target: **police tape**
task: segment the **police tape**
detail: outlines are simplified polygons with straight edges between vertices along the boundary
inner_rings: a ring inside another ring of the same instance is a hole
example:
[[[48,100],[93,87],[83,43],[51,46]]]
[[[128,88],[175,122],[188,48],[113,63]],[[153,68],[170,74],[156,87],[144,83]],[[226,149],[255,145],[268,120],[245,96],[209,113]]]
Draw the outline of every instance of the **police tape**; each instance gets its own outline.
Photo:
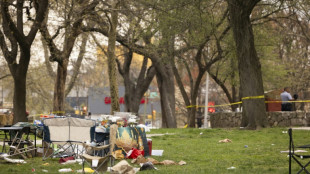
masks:
[[[195,107],[199,108],[202,107],[207,107],[211,108],[227,106],[242,104],[242,101],[238,101],[240,102],[228,103],[229,104],[213,105],[204,106],[194,105],[186,106],[186,108],[190,108]],[[295,101],[265,101],[265,103],[305,103],[310,102],[310,100],[299,100]],[[266,97],[263,95],[259,95],[261,96],[253,96],[243,97],[242,100],[257,99],[263,99]]]
[[[28,117],[36,117],[40,116],[41,118],[45,117],[43,118],[52,117],[51,115],[54,114],[63,114],[67,112],[64,111],[54,111],[52,112],[40,114],[29,115]]]

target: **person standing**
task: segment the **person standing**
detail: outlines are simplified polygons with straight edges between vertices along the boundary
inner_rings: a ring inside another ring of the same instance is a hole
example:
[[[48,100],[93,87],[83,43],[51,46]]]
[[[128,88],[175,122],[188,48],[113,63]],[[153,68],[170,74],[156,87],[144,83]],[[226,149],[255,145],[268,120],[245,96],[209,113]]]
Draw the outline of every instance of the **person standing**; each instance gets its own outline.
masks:
[[[290,88],[286,87],[285,87],[283,92],[282,92],[280,96],[281,96],[282,103],[281,106],[281,111],[292,111],[292,103],[288,101],[292,101],[295,99],[291,96],[290,92]]]

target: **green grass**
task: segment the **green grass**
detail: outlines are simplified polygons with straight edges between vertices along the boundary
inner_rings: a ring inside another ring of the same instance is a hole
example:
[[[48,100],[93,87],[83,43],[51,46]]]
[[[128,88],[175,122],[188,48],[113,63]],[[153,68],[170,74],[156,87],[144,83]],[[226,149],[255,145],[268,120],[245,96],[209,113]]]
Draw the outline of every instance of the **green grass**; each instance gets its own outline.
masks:
[[[175,174],[184,174],[193,173],[197,174],[214,173],[218,174],[227,173],[260,173],[264,174],[268,173],[272,174],[277,173],[281,174],[288,173],[288,159],[287,154],[280,153],[280,151],[288,150],[289,140],[288,134],[282,133],[282,131],[287,131],[287,128],[270,128],[256,131],[250,130],[226,129],[160,129],[154,130],[146,134],[169,133],[168,135],[152,137],[153,149],[164,150],[163,157],[151,156],[159,161],[170,160],[177,162],[184,160],[187,164],[183,166],[167,166],[157,165],[158,171],[143,171],[138,173]],[[43,173],[41,169],[45,169],[52,173],[58,173],[58,169],[63,168],[71,168],[75,171],[83,167],[77,164],[71,165],[62,165],[58,164],[58,159],[49,159],[43,162],[41,158],[37,157],[32,159],[27,159],[27,164],[9,164],[0,159],[0,173],[31,173],[32,168],[36,169],[36,173]],[[299,145],[310,144],[310,131],[300,130],[293,130],[295,144]],[[219,143],[218,141],[227,138],[233,141],[231,143]],[[292,170],[296,173],[299,169],[297,164],[293,163]],[[235,169],[226,169],[234,165]],[[45,163],[49,163],[49,165],[44,166]],[[301,161],[306,162],[306,160]]]

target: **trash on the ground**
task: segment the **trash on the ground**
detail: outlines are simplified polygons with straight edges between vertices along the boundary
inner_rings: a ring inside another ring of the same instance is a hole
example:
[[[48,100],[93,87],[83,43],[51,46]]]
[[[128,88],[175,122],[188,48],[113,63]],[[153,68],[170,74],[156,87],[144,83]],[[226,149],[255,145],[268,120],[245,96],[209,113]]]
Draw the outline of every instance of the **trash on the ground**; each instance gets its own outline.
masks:
[[[76,159],[72,156],[67,156],[69,157],[63,157],[59,159],[59,163],[64,163],[70,160],[74,160]]]
[[[276,144],[271,144],[273,146]]]
[[[134,164],[140,164],[140,165],[148,162],[152,163],[154,165],[185,165],[186,163],[185,161],[181,161],[178,163],[175,162],[171,160],[165,160],[161,162],[158,161],[153,158],[149,158],[145,159],[143,156],[139,156],[138,158],[132,160],[131,163]]]
[[[46,166],[50,164],[48,163],[45,163],[41,165]]]
[[[232,141],[231,140],[226,138],[227,139],[219,140],[219,143],[231,143]]]
[[[137,163],[138,164],[147,162],[147,160],[141,155],[140,154],[137,158],[132,160],[131,162],[132,164]]]
[[[8,162],[13,163],[21,163],[24,164],[22,163],[27,163],[25,160],[21,159],[12,159],[5,157],[3,159]]]
[[[67,172],[71,172],[74,171],[70,168],[62,168],[64,169],[60,169],[57,171],[63,173]]]
[[[116,159],[118,160],[123,159],[125,158],[122,152],[122,150],[114,150],[116,151],[112,152],[112,156]]]
[[[228,169],[228,170],[232,169],[236,169],[236,167],[232,166],[226,169]]]
[[[248,148],[248,145],[246,145],[243,147]]]
[[[155,168],[154,166],[151,162],[147,162],[139,165],[141,166],[140,171],[147,170],[157,170],[156,166]]]
[[[165,150],[152,150],[152,154],[151,152],[152,156],[162,156],[164,151]]]
[[[202,132],[199,134],[202,135],[204,133]]]
[[[174,161],[170,160],[165,160],[161,162],[158,164],[167,165],[175,165],[176,163]]]
[[[287,131],[282,131],[283,134],[287,134]]]
[[[177,164],[181,165],[185,165],[188,164],[184,161],[181,161]]]
[[[136,172],[133,167],[129,165],[129,163],[125,160],[123,160],[121,161],[114,166],[112,167],[111,171],[113,172],[117,172],[119,174],[135,174]]]
[[[35,168],[32,168],[32,172],[35,172]]]
[[[69,164],[73,164],[77,162],[77,160],[69,160],[60,164],[64,165]]]
[[[141,155],[144,156],[144,150],[139,150],[135,148],[133,148],[126,154],[126,158],[130,159],[134,159]]]
[[[295,153],[302,153],[307,152],[309,151],[303,150],[294,150]],[[289,153],[289,150],[285,151],[280,151],[280,153]]]
[[[155,164],[159,164],[159,161],[156,160],[152,158],[147,158],[147,161],[152,162],[152,164],[157,165]]]
[[[84,173],[94,173],[95,171],[90,168],[84,168]],[[78,169],[80,170],[76,170],[76,173],[83,173],[83,169]]]
[[[48,173],[48,170],[44,169],[42,169],[42,172],[47,173]]]

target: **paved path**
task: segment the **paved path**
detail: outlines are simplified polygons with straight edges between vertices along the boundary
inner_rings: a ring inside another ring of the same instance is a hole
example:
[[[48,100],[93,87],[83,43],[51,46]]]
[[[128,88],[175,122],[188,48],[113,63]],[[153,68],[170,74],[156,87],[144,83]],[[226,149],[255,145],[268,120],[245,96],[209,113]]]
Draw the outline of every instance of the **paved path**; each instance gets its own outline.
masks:
[[[168,135],[174,135],[174,133],[166,133],[164,134],[146,134],[146,136],[147,138],[155,136],[159,136]]]
[[[294,127],[296,128],[292,127],[293,130],[310,130],[310,127]]]

